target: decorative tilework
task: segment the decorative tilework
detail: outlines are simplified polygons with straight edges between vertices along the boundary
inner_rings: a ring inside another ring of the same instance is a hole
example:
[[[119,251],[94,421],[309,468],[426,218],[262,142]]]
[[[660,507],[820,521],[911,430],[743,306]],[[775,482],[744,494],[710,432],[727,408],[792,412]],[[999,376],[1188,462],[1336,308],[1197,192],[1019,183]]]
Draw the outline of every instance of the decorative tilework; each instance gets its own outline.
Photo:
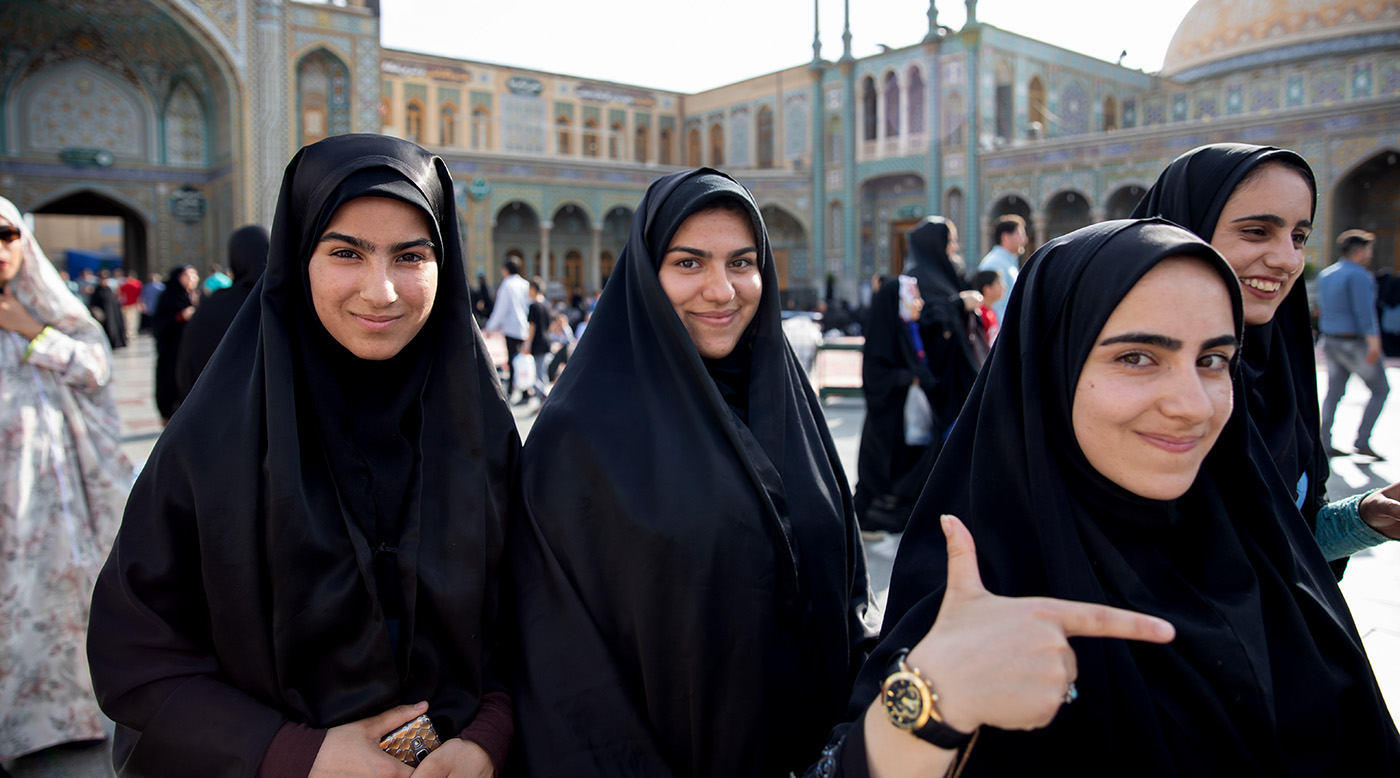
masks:
[[[1340,74],[1332,72],[1319,75],[1315,80],[1315,102],[1329,104],[1340,101],[1344,98],[1343,80]]]
[[[502,149],[511,152],[544,154],[546,145],[546,102],[538,97],[510,94],[501,94],[501,107]],[[475,108],[477,93],[473,93],[473,103]]]
[[[113,78],[94,63],[69,65],[37,76],[24,94],[20,112],[22,120],[24,149],[34,152],[54,152],[70,147],[103,149],[119,157],[145,159],[147,149],[147,109],[143,99],[127,85]]]
[[[1196,108],[1194,118],[1197,120],[1208,120],[1217,117],[1219,113],[1218,97],[1213,93],[1198,95],[1196,99]]]
[[[784,156],[790,159],[800,157],[806,153],[809,147],[811,132],[809,102],[809,92],[789,92],[784,98]]]
[[[1226,113],[1230,115],[1242,114],[1244,106],[1243,90],[1241,85],[1235,84],[1227,85],[1226,94]]]
[[[1289,107],[1298,107],[1304,105],[1306,96],[1304,81],[1304,76],[1301,74],[1293,74],[1288,77],[1286,91],[1286,105]]]
[[[731,110],[728,124],[728,137],[727,164],[736,167],[747,167],[750,163],[749,139],[751,123],[749,109],[745,106],[740,106]]]
[[[1370,62],[1357,63],[1352,66],[1351,93],[1353,98],[1361,98],[1370,97],[1373,91],[1372,72],[1372,66]]]
[[[436,88],[438,104],[447,103],[460,107],[462,105],[460,89],[456,88],[440,87]]]
[[[404,83],[403,87],[404,101],[416,99],[425,104],[428,102],[428,98],[427,85],[420,83]]]
[[[1149,126],[1165,124],[1165,105],[1159,100],[1150,100],[1144,107],[1144,113],[1143,126]]]
[[[293,37],[293,51],[301,51],[318,46],[325,46],[332,49],[338,56],[349,57],[354,48],[352,39],[348,36],[329,33],[322,30],[294,30]]]
[[[378,132],[383,121],[379,112],[380,104],[375,94],[375,85],[380,73],[379,53],[377,23],[373,23],[371,30],[356,40],[355,99],[358,108],[356,132]]]
[[[1186,94],[1177,94],[1173,96],[1172,105],[1172,122],[1178,122],[1185,121],[1188,115],[1187,98]]]
[[[1400,60],[1390,59],[1382,65],[1380,84],[1380,93],[1383,95],[1393,95],[1400,91]]]
[[[1060,97],[1061,134],[1070,136],[1083,134],[1089,131],[1089,99],[1082,84],[1078,81],[1071,81],[1062,89]]]
[[[1277,85],[1273,83],[1257,84],[1254,90],[1250,110],[1254,112],[1269,112],[1276,111],[1279,106]]]
[[[182,166],[203,166],[205,162],[205,120],[203,108],[198,97],[188,83],[182,81],[176,88],[167,104],[164,120],[166,159],[167,164]]]
[[[1123,101],[1122,112],[1122,128],[1135,128],[1137,120],[1137,104],[1135,99],[1127,99]]]

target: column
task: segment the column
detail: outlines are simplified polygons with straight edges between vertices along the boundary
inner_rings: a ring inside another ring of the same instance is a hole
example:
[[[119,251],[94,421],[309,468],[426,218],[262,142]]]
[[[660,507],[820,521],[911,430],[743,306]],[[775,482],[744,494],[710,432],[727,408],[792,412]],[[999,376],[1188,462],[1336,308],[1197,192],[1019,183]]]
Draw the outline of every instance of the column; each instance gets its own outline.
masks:
[[[547,286],[551,276],[550,245],[550,234],[552,227],[552,221],[540,221],[540,262],[539,275],[543,283]]]
[[[601,240],[603,229],[603,224],[595,224],[592,229],[591,250],[585,274],[584,293],[588,294],[601,288]]]
[[[1034,226],[1036,247],[1043,246],[1049,239],[1048,233],[1047,214],[1042,211],[1036,211],[1031,214]]]

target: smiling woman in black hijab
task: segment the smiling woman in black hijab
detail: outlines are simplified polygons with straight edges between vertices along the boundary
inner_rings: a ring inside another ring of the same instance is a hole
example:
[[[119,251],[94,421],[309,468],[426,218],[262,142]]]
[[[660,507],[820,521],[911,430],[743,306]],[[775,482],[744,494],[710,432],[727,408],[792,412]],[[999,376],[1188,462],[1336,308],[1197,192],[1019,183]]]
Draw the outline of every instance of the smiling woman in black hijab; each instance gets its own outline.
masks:
[[[448,173],[442,161],[410,143],[380,136],[348,135],[303,148],[287,167],[273,226],[267,270],[179,414],[163,434],[133,491],[118,539],[95,591],[88,650],[100,703],[118,724],[114,759],[123,774],[147,776],[409,775],[410,769],[377,749],[378,738],[425,710],[446,743],[418,768],[420,775],[489,774],[509,746],[509,702],[492,682],[498,564],[516,491],[517,433],[473,319]]]
[[[637,211],[631,234],[578,348],[531,431],[522,466],[528,521],[511,546],[523,652],[516,698],[519,751],[528,776],[780,775],[814,761],[829,727],[841,718],[849,682],[871,630],[864,622],[869,583],[847,487],[819,406],[781,332],[776,271],[761,218],[749,192],[722,173],[705,169],[668,175],[651,186]]]
[[[1377,490],[1329,504],[1325,496],[1329,469],[1325,444],[1320,435],[1316,364],[1307,293],[1302,278],[1304,267],[1303,247],[1312,232],[1317,190],[1315,178],[1304,158],[1292,151],[1270,147],[1225,143],[1198,147],[1179,157],[1168,166],[1134,211],[1135,217],[1160,216],[1187,228],[1219,249],[1240,278],[1245,304],[1242,399],[1290,493],[1318,539],[1339,578],[1347,555],[1400,535],[1400,505]],[[1400,497],[1400,483],[1384,490]]]
[[[941,514],[961,516],[976,538],[981,578],[992,592],[1104,603],[1161,616],[1176,626],[1176,639],[1166,644],[1074,639],[1073,689],[1049,727],[1029,733],[984,727],[963,775],[1025,775],[1063,764],[1076,775],[1393,775],[1400,766],[1400,743],[1344,601],[1310,533],[1271,465],[1259,468],[1261,445],[1241,407],[1231,413],[1231,394],[1241,387],[1233,366],[1244,311],[1231,269],[1209,246],[1166,221],[1108,221],[1054,240],[1033,255],[1010,300],[1002,333],[936,465],[902,542],[893,573],[882,639],[860,676],[852,701],[862,708],[877,696],[894,652],[916,646],[953,594]],[[968,688],[961,675],[978,670],[980,660],[951,665],[935,651],[917,655],[950,723],[995,688]],[[871,714],[847,735],[846,748],[882,735]],[[863,774],[865,759],[845,759],[846,774]],[[889,727],[889,738],[915,739]]]

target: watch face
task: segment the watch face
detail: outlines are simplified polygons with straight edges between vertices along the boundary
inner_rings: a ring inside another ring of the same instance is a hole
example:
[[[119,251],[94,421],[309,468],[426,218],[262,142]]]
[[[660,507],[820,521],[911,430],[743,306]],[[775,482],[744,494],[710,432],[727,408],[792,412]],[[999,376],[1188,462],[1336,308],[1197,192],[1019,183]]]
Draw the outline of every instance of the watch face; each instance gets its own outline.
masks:
[[[887,678],[883,686],[882,700],[887,716],[896,727],[908,730],[917,729],[927,722],[930,705],[926,685],[915,674],[908,672],[897,672]]]

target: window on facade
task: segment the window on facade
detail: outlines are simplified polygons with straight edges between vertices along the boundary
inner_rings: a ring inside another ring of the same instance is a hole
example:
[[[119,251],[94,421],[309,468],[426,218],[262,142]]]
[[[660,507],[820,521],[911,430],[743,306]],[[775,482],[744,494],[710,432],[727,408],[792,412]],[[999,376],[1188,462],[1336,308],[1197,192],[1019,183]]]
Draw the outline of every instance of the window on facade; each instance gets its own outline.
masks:
[[[619,123],[613,123],[610,128],[608,140],[609,159],[620,159],[622,152],[622,145],[625,131],[623,125]]]
[[[423,117],[423,106],[416,100],[409,102],[406,108],[406,126],[405,128],[406,138],[412,142],[419,143],[422,137]]]
[[[561,116],[556,119],[556,153],[563,155],[567,155],[571,153],[571,130],[569,117]]]
[[[701,141],[699,128],[690,130],[687,137],[687,164],[694,167],[698,167],[703,165],[701,149]]]
[[[634,157],[637,162],[642,163],[647,162],[649,153],[648,142],[648,128],[644,125],[636,128],[634,140]]]
[[[1032,77],[1027,87],[1028,103],[1028,111],[1027,120],[1029,125],[1038,125],[1040,137],[1045,137],[1048,127],[1046,120],[1046,113],[1047,107],[1045,87],[1039,77]]]
[[[826,136],[826,146],[827,162],[835,164],[840,162],[843,142],[841,119],[837,116],[830,116]]]
[[[957,188],[953,188],[947,191],[946,200],[946,207],[945,211],[946,217],[951,223],[961,229],[965,216],[965,207],[964,196],[961,190]]]
[[[884,83],[885,117],[885,137],[898,137],[900,133],[900,91],[897,76],[891,72],[886,75]]]
[[[828,205],[827,238],[827,252],[839,254],[842,250],[844,238],[844,211],[840,202],[834,201]]]
[[[297,91],[300,110],[300,141],[305,145],[328,136],[350,132],[349,76],[347,68],[338,58],[323,49],[318,49],[303,57],[297,65]]]
[[[873,78],[867,76],[862,83],[862,97],[864,140],[869,141],[875,140],[877,135],[877,96]]]
[[[908,76],[907,99],[908,123],[908,134],[915,136],[922,135],[925,131],[925,85],[918,67],[911,67]]]
[[[1109,131],[1117,129],[1118,125],[1118,113],[1116,99],[1110,95],[1104,98],[1103,105],[1103,131]]]
[[[450,104],[441,107],[440,124],[440,144],[444,146],[451,146],[456,145],[456,108]]]
[[[660,137],[659,162],[664,165],[669,165],[673,163],[672,150],[672,132],[669,128],[661,129]]]
[[[758,125],[757,129],[758,143],[757,151],[759,168],[772,168],[774,164],[774,143],[773,110],[766,106],[762,106],[758,113]]]
[[[583,155],[589,157],[597,157],[599,153],[598,122],[595,120],[590,119],[585,121],[583,133]]]
[[[472,110],[471,143],[473,149],[485,149],[490,147],[489,129],[490,125],[489,112],[483,107],[478,107]]]
[[[713,124],[710,129],[710,155],[711,153],[710,165],[716,167],[722,167],[724,164],[724,130],[720,124]]]

